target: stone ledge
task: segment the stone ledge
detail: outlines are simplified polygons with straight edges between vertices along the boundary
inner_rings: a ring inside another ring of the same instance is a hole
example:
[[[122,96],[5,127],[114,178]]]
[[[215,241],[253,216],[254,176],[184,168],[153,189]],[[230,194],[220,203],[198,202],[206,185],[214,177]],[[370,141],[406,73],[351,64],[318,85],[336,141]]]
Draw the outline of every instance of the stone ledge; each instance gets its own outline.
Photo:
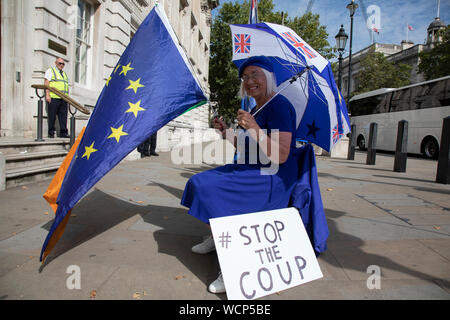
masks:
[[[12,179],[25,176],[52,171],[56,171],[60,166],[61,162],[53,164],[44,166],[40,165],[24,168],[19,168],[6,173],[5,176],[6,180]]]

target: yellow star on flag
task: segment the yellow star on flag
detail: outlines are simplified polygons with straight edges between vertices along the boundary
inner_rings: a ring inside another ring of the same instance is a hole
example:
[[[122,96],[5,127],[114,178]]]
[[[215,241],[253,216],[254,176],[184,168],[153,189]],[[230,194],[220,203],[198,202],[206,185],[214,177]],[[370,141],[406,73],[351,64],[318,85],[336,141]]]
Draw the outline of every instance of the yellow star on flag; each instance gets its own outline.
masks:
[[[111,135],[108,136],[107,139],[114,138],[116,139],[117,143],[119,143],[120,137],[123,136],[128,135],[128,133],[122,131],[123,129],[123,125],[122,125],[118,128],[116,128],[110,127],[112,132]]]
[[[106,81],[106,86],[108,86],[111,79],[111,75]]]
[[[140,79],[139,77],[139,79],[135,81],[129,80],[130,84],[125,90],[133,89],[136,95],[137,92],[137,89],[141,87],[145,87],[144,85],[140,84],[141,77]]]
[[[115,69],[114,71],[114,75],[116,73],[118,69],[121,65],[122,64],[118,64]]]
[[[91,154],[99,150],[93,148],[94,144],[94,141],[89,147],[85,146],[85,152],[82,157],[82,158],[87,157],[87,160],[89,160]]]
[[[137,119],[137,115],[139,111],[145,111],[145,109],[141,107],[140,106],[141,100],[138,101],[138,102],[134,104],[130,102],[128,102],[128,103],[130,107],[125,113],[132,112],[135,116]]]
[[[134,69],[135,68],[132,68],[130,67],[131,61],[128,65],[124,66],[122,66],[122,70],[119,74],[119,75],[124,74],[126,76],[127,76],[127,72]]]

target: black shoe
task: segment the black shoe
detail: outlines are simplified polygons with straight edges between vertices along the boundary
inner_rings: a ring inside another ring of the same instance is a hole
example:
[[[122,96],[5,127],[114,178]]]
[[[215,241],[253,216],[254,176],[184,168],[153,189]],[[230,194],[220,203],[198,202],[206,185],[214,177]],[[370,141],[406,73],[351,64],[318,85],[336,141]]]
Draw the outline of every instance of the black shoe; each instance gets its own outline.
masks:
[[[151,152],[150,155],[157,156],[159,156],[159,154],[155,152]]]
[[[60,138],[70,138],[70,135],[66,134],[65,135],[61,135]]]

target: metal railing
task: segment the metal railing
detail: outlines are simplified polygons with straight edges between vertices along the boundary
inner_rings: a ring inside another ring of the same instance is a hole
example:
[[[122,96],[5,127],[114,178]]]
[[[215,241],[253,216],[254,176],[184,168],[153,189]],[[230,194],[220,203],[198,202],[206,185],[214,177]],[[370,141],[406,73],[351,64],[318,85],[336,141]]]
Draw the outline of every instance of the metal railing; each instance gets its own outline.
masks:
[[[68,108],[71,115],[70,122],[70,146],[74,145],[75,139],[75,115],[78,110],[83,113],[89,115],[90,111],[72,98],[58,90],[47,85],[39,84],[35,84],[30,87],[35,89],[37,97],[39,98],[38,104],[37,125],[37,137],[34,141],[45,141],[43,138],[43,107],[44,103],[43,99],[45,96],[45,90],[48,90],[55,94],[66,102],[68,103]],[[43,95],[40,95],[38,90],[44,90]],[[75,109],[73,113],[70,107],[72,105]]]

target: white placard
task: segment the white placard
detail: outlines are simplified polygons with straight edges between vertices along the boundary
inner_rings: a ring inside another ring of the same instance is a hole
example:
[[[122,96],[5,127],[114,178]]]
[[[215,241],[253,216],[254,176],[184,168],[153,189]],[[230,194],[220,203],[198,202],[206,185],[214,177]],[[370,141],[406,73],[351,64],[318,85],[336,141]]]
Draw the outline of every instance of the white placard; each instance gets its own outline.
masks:
[[[281,291],[323,277],[322,273],[298,211],[294,208],[282,209],[210,219],[210,223],[225,284],[228,300],[250,300]]]

